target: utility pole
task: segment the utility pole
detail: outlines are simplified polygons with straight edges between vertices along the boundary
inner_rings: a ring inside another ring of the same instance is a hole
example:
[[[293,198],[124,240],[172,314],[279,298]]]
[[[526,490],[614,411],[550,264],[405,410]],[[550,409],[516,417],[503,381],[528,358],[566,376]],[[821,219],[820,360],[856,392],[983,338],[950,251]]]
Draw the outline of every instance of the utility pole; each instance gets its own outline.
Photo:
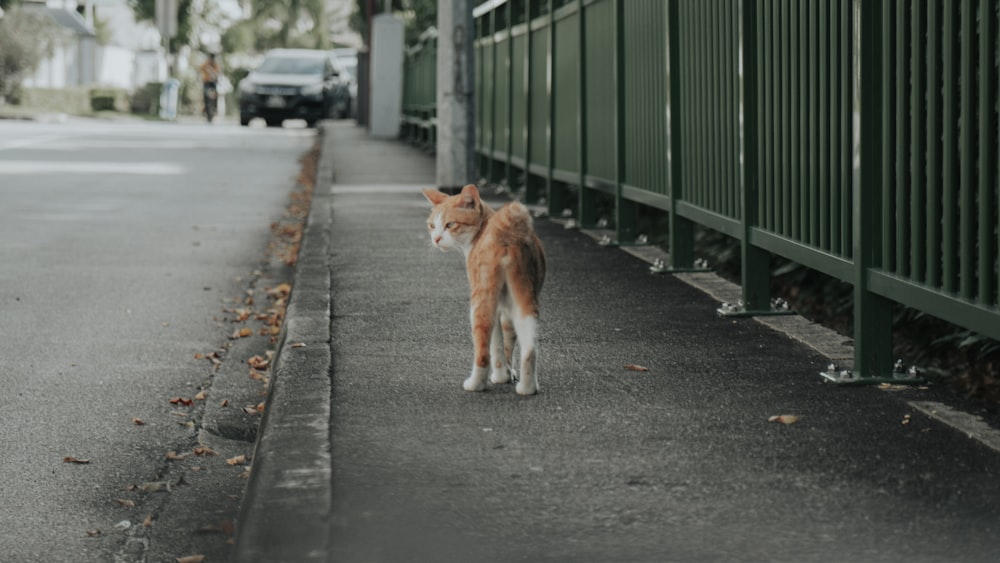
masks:
[[[439,188],[458,188],[475,181],[474,112],[474,39],[473,0],[438,0],[437,78],[437,122],[436,159],[437,183]]]

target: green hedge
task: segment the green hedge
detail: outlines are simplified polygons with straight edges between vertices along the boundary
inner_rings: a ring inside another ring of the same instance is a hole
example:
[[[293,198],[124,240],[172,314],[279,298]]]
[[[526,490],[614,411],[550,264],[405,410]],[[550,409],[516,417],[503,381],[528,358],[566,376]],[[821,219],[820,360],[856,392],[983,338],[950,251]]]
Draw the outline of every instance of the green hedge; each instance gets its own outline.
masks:
[[[23,87],[21,93],[20,106],[42,111],[59,112],[78,115],[91,113],[90,98],[90,89],[83,87],[53,88],[45,88]]]

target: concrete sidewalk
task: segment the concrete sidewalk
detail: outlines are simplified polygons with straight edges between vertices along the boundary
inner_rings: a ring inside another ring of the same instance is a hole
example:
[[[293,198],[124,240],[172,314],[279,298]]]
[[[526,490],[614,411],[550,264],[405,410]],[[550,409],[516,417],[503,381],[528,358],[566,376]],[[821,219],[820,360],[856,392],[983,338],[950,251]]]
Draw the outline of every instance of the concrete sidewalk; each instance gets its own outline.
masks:
[[[821,384],[818,374],[829,361],[822,353],[753,319],[719,319],[717,300],[674,276],[651,276],[645,262],[550,220],[535,221],[550,263],[542,298],[539,396],[518,397],[509,384],[470,394],[460,389],[471,363],[467,284],[461,257],[431,249],[424,224],[429,206],[417,190],[434,184],[433,158],[401,143],[373,141],[350,123],[325,126],[321,174],[304,240],[285,329],[238,530],[235,561],[432,562],[888,561],[995,561],[1000,552],[1000,452],[939,421],[950,395],[942,390],[846,388]],[[771,415],[797,415],[795,424],[768,422]]]

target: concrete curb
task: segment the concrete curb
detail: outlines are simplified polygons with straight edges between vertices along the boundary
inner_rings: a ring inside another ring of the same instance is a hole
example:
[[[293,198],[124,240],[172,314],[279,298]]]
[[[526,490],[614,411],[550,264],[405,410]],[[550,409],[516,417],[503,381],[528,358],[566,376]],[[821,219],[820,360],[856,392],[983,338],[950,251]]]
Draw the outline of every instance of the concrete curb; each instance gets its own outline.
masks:
[[[331,359],[330,326],[331,313],[330,276],[328,261],[331,215],[330,189],[334,175],[327,150],[330,137],[321,125],[319,132],[322,144],[316,184],[303,238],[281,340],[272,368],[271,383],[264,416],[260,424],[251,473],[241,508],[232,560],[237,562],[324,561],[327,556],[328,521],[332,496],[330,435]]]

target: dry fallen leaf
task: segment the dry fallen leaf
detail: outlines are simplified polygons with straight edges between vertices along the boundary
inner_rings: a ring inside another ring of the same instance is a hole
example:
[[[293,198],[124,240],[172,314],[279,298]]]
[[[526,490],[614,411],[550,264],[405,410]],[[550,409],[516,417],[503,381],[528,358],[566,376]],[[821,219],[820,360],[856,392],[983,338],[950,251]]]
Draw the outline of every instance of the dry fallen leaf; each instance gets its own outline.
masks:
[[[243,407],[243,412],[249,415],[254,415],[259,414],[259,411],[254,406],[250,405]]]
[[[142,524],[145,527],[151,527],[153,523],[154,519],[153,515],[149,514],[144,520]]]
[[[800,418],[796,415],[789,415],[776,415],[769,417],[768,422],[775,422],[783,424],[788,425],[796,423]]]
[[[226,460],[227,464],[233,466],[241,465],[245,465],[247,460],[246,461],[246,456],[242,454]]]
[[[169,461],[179,461],[185,459],[191,455],[191,453],[179,454],[174,451],[169,451],[166,455],[166,459]]]
[[[192,555],[188,556],[180,557],[176,559],[176,563],[202,563],[206,556],[198,554],[200,555]]]
[[[137,426],[142,426],[146,424],[145,421],[137,417],[133,417],[132,419],[132,423]]]
[[[306,347],[306,344],[303,342],[299,342],[291,344],[291,348],[302,348]]]
[[[201,390],[195,395],[194,400],[205,400],[207,395],[205,391],[206,390]]]
[[[246,361],[251,368],[258,370],[266,370],[269,366],[270,363],[269,360],[258,355],[254,355]]]
[[[219,454],[207,446],[198,446],[193,449],[194,454],[198,456],[215,456]]]
[[[254,330],[248,327],[244,327],[234,332],[230,338],[234,340],[237,339],[252,336]]]
[[[64,457],[63,462],[66,463],[76,464],[81,465],[88,464],[92,461],[89,459],[84,459],[71,456],[66,456],[68,457]]]
[[[189,398],[183,397],[175,397],[168,401],[172,404],[186,406],[193,406],[193,400]]]
[[[94,529],[90,530],[86,530],[86,535],[89,537],[97,537],[101,535],[102,533],[100,529]]]
[[[169,492],[171,488],[169,481],[159,481],[155,482],[148,482],[143,484],[141,488],[142,492],[152,492],[165,491]]]
[[[114,501],[118,504],[124,507],[129,508],[135,507],[135,503],[133,500],[127,499],[115,499]]]
[[[646,372],[650,369],[647,367],[635,364],[628,364],[623,367],[627,370],[641,372]]]
[[[277,286],[266,291],[267,295],[276,298],[283,298],[288,296],[291,290],[291,286],[287,283],[282,283]]]
[[[227,407],[228,407],[229,403],[228,399],[225,399],[220,402],[220,407],[224,408]]]

